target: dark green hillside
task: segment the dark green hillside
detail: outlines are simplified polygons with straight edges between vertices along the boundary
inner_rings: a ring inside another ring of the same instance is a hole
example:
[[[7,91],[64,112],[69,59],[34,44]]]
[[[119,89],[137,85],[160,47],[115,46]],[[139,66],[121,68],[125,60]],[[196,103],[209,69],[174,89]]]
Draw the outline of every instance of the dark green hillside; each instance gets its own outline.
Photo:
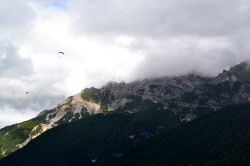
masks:
[[[229,166],[250,165],[250,104],[242,104],[240,105],[229,106],[219,111],[208,116],[197,119],[190,123],[183,125],[179,128],[159,135],[143,143],[125,155],[119,160],[108,163],[105,165],[121,165],[128,166],[126,165],[147,166],[163,166],[167,165],[174,166],[198,166],[202,165],[211,166],[223,166],[221,165]]]
[[[23,142],[31,137],[33,137],[42,132],[42,129],[40,124],[42,123],[42,119],[40,118],[36,118],[17,124],[6,127],[0,130],[0,158],[1,158],[17,150],[19,145],[21,145]]]
[[[97,165],[102,164],[107,160],[114,158],[118,158],[132,148],[143,141],[156,135],[157,134],[177,127],[180,123],[177,117],[169,111],[158,110],[150,110],[148,111],[143,111],[133,114],[122,114],[118,113],[108,114],[100,114],[86,118],[82,120],[61,126],[50,130],[31,142],[25,147],[5,158],[0,161],[0,166],[15,166],[21,164],[23,166],[56,166],[93,165],[90,160],[97,158]]]
[[[25,147],[5,158],[0,161],[0,166],[15,166],[21,164],[23,166],[61,166],[90,165],[123,166],[133,165],[140,166],[163,166],[167,165],[174,166],[189,166],[187,165],[198,166],[202,165],[209,166],[230,166],[249,165],[250,161],[250,104],[242,104],[238,105],[229,106],[207,116],[202,117],[189,123],[180,124],[175,115],[168,111],[158,110],[141,111],[133,114],[122,114],[118,113],[108,114],[100,114],[88,117],[82,120],[68,124],[63,125],[50,130],[36,139],[32,141]],[[95,164],[90,161],[94,159],[98,159]]]

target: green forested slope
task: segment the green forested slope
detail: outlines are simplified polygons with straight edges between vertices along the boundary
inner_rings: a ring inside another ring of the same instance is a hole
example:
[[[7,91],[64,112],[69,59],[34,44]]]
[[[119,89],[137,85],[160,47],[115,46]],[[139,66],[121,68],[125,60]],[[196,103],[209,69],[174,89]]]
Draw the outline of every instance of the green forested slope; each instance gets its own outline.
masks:
[[[126,154],[121,159],[106,165],[144,165],[142,166],[151,165],[169,165],[174,166],[189,165],[196,166],[205,165],[209,166],[213,165],[220,166],[224,165],[229,166],[250,165],[250,104],[243,104],[239,105],[229,106],[208,116],[197,119],[190,123],[183,125],[179,128],[159,135],[152,139],[148,140]]]
[[[147,111],[143,111],[133,114],[123,114],[119,113],[107,114],[100,114],[89,117],[79,121],[57,127],[48,131],[36,139],[30,142],[28,145],[0,161],[0,166],[12,166],[22,164],[22,166],[45,166],[54,166],[58,165],[62,166],[75,165],[93,165],[91,159],[97,159],[97,164],[103,164],[107,160],[114,158],[117,158],[124,154],[130,149],[147,139],[167,130],[177,127],[180,123],[177,117],[170,111],[156,110],[149,110]]]

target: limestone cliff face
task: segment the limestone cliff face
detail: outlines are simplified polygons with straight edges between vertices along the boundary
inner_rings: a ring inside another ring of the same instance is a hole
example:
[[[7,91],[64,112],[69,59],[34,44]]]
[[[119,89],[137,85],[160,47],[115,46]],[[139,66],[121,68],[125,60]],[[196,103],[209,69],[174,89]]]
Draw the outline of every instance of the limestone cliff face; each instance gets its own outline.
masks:
[[[149,101],[153,103],[157,103],[166,109],[174,112],[178,114],[182,112],[182,118],[193,116],[197,116],[200,114],[199,110],[214,111],[224,106],[232,104],[248,102],[250,101],[250,82],[248,81],[250,78],[250,68],[248,62],[244,62],[231,68],[227,71],[225,70],[216,77],[212,78],[208,78],[195,75],[190,75],[175,77],[165,77],[153,79],[147,79],[130,83],[110,83],[99,89],[93,88],[88,88],[73,96],[67,98],[55,108],[40,113],[39,116],[44,116],[45,120],[44,123],[50,127],[56,126],[62,123],[69,122],[83,118],[83,117],[99,113],[108,113],[114,111],[122,111],[131,113],[140,111],[145,101]]]
[[[165,77],[153,79],[147,79],[130,83],[110,83],[99,89],[95,88],[88,88],[73,96],[68,97],[54,108],[42,112],[35,118],[25,122],[7,127],[1,130],[0,131],[0,158],[7,155],[24,146],[31,140],[38,136],[49,129],[64,123],[69,123],[83,118],[89,116],[100,113],[106,114],[115,112],[120,113],[129,113],[129,114],[151,108],[174,112],[178,116],[180,121],[189,121],[212,111],[216,111],[217,109],[228,105],[240,103],[250,102],[250,68],[248,62],[243,62],[227,71],[225,70],[216,77],[208,78],[195,75],[190,75],[175,77]]]

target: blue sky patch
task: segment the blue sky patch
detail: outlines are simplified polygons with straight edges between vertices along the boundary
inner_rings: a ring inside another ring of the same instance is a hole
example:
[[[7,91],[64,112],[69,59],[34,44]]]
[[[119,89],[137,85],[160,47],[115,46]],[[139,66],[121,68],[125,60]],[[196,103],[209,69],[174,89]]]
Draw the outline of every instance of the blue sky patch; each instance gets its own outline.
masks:
[[[54,1],[52,4],[51,2],[51,6],[57,8],[61,9],[65,9],[67,6],[68,0],[58,0]]]

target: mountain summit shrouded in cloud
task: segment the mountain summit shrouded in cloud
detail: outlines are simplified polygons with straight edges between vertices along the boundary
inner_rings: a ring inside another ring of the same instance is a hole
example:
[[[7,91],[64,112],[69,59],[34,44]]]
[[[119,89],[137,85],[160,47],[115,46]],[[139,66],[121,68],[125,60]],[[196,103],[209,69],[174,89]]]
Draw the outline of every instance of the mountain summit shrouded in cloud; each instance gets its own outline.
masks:
[[[130,81],[152,77],[181,75],[193,72],[208,76],[215,76],[223,69],[227,69],[231,66],[235,65],[242,61],[249,60],[250,44],[250,9],[250,2],[246,0],[223,0],[219,1],[203,0],[174,0],[140,0],[136,1],[130,0],[125,1],[119,0],[65,0],[61,1],[57,0],[11,0],[0,2],[0,110],[0,127],[30,118],[42,110],[53,106],[66,96],[71,95],[86,87],[94,86],[99,87],[110,81]],[[64,57],[58,58],[57,51],[62,51],[66,53]],[[29,96],[24,93],[30,91]]]
[[[191,74],[177,77],[164,77],[153,79],[147,79],[130,83],[118,83],[112,82],[100,88],[87,88],[75,95],[69,97],[64,100],[55,107],[41,112],[35,117],[27,121],[9,126],[0,130],[0,165],[4,164],[10,166],[21,161],[23,165],[77,165],[90,162],[94,159],[99,164],[109,160],[126,156],[132,149],[145,140],[152,141],[153,137],[161,136],[164,131],[177,129],[200,121],[205,123],[201,128],[197,125],[199,132],[193,131],[197,136],[193,137],[192,128],[181,132],[192,137],[189,139],[195,139],[199,136],[203,143],[199,141],[189,141],[190,151],[185,148],[178,149],[181,151],[185,149],[190,152],[193,159],[189,160],[195,162],[201,160],[204,156],[195,155],[195,151],[190,150],[195,147],[199,154],[209,154],[210,158],[207,162],[215,159],[223,163],[227,162],[221,158],[230,159],[237,161],[232,155],[235,156],[247,147],[245,142],[249,142],[249,133],[244,131],[245,127],[250,128],[249,121],[242,120],[249,112],[250,92],[250,73],[247,62],[244,62],[233,67],[229,70],[225,70],[216,77],[204,77]],[[160,145],[158,150],[168,151],[173,157],[180,152],[173,153]],[[164,161],[168,154],[155,151],[157,154],[165,156],[156,160],[160,161]],[[243,153],[246,155],[238,161],[243,162],[249,159],[250,153]],[[178,148],[184,143],[177,138],[173,137]],[[24,150],[34,143],[37,145],[36,150]],[[240,151],[230,149],[235,149],[230,142],[238,142],[237,149],[240,147]],[[227,110],[221,115],[222,119],[218,120],[216,115],[222,112],[223,109]],[[39,139],[43,139],[48,134],[46,143],[38,143]],[[216,146],[216,151],[225,155],[214,155],[214,150]],[[211,136],[211,130],[220,132]],[[232,128],[228,127],[233,125],[236,132],[232,132]],[[43,156],[42,154],[50,156],[54,153],[53,158]],[[132,159],[131,163],[137,162],[137,156],[136,159]],[[54,137],[48,133],[55,131]],[[155,156],[147,159],[151,160],[155,160]],[[212,142],[208,147],[206,141]],[[200,144],[199,146],[195,146],[193,142]],[[180,162],[186,161],[185,156]],[[244,132],[244,136],[238,132],[239,131]],[[148,163],[138,165],[153,165]],[[181,136],[185,142],[186,138]],[[206,117],[213,117],[207,120]],[[152,152],[149,148],[148,153]],[[172,138],[172,134],[168,135]],[[208,140],[206,136],[210,136]]]

